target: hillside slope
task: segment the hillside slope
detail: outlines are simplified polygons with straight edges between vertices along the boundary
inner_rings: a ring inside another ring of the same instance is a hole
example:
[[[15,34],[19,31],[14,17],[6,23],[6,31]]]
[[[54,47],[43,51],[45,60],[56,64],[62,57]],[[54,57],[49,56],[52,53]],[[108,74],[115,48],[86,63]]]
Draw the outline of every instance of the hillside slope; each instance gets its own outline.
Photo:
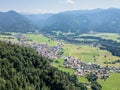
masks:
[[[50,65],[49,60],[39,56],[38,54],[31,49],[26,47],[22,47],[15,45],[7,44],[0,41],[0,90],[37,90],[86,90],[86,87],[82,84],[78,83],[76,76],[71,76],[67,73],[62,72],[55,68]]]
[[[71,32],[73,32],[77,34],[86,33],[91,32],[89,31],[100,32],[105,32],[120,33],[120,9],[112,8],[108,8],[110,9],[102,9],[86,10],[80,10],[70,11],[62,12],[55,14],[51,15],[50,17],[43,20],[43,21],[40,20],[42,19],[37,19],[38,23],[36,24],[39,25],[43,32],[50,33],[52,33],[54,31]],[[34,17],[35,19],[34,15],[33,17],[29,18],[30,19]],[[39,23],[40,21],[42,22],[40,23]]]
[[[32,32],[36,30],[37,29],[38,29],[35,24],[34,24],[29,20],[23,16],[18,13],[14,11],[10,11],[6,12],[0,12],[0,31],[5,32]]]

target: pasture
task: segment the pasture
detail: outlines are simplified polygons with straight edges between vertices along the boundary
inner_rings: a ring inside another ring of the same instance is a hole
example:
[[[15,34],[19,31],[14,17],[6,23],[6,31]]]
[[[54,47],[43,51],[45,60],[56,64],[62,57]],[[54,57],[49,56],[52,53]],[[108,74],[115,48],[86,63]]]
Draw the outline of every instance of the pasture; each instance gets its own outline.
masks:
[[[99,79],[98,82],[99,83],[102,85],[102,90],[120,90],[120,74],[118,73],[111,73],[110,75],[110,79],[109,77],[106,81]]]
[[[114,61],[118,59],[120,59],[120,57],[114,56],[108,51],[104,50],[99,50],[101,49],[94,47],[85,45],[77,46],[79,45],[69,44],[65,44],[64,48],[63,46],[64,55],[67,56],[72,56],[78,58],[84,62],[87,63],[91,62],[94,63],[101,65],[104,65],[102,66],[107,65],[103,63],[105,62],[110,62]],[[108,64],[108,66],[120,66],[120,64]]]
[[[46,37],[41,34],[24,34],[26,37],[34,41],[34,42],[41,43],[45,43],[49,45],[50,46],[55,46],[58,42],[53,40]]]
[[[64,72],[66,72],[70,74],[71,76],[74,72],[74,70],[69,68],[64,68],[63,65],[64,59],[60,58],[62,59],[54,59],[52,65],[53,63],[53,66]],[[56,61],[57,61],[57,62],[56,63]]]

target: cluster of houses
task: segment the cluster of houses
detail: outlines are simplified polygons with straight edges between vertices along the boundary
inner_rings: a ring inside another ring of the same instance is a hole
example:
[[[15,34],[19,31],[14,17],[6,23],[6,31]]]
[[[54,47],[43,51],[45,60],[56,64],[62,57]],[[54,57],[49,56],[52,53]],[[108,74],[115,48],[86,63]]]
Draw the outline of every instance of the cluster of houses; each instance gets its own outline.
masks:
[[[61,57],[62,55],[62,46],[64,45],[59,43],[55,46],[49,46],[46,44],[33,44],[32,47],[33,48],[41,55],[47,58],[49,58],[54,59],[52,58],[56,59]]]
[[[39,43],[41,44],[37,43],[34,42],[30,44],[27,43],[27,42],[32,40],[27,39],[24,35],[20,34],[17,34],[16,37],[19,41],[19,43],[18,44],[22,46],[28,46],[36,50],[38,53],[39,54],[47,58],[49,58],[54,59],[52,58],[56,59],[61,57],[62,53],[62,47],[65,46],[61,43],[59,43],[55,46],[49,46],[45,43]]]
[[[24,40],[22,41],[26,40],[26,38],[23,34],[15,34],[14,36],[20,41],[21,41]]]
[[[111,72],[115,72],[120,73],[120,67],[115,67],[101,66],[96,64],[90,63],[84,63],[80,60],[76,58],[72,57],[66,57],[64,61],[64,67],[69,68],[71,68],[75,70],[74,74],[77,75],[84,76],[84,77],[91,72],[97,76],[98,78],[105,79],[109,77],[109,73]]]

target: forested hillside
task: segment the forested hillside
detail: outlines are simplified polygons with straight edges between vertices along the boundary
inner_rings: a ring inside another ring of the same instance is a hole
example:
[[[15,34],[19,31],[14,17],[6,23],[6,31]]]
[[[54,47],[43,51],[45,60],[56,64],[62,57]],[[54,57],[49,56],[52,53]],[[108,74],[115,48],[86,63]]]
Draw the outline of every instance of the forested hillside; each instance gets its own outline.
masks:
[[[32,18],[37,18],[37,21],[36,22],[38,22],[37,25],[39,25],[42,31],[48,33],[53,33],[53,31],[71,32],[73,32],[77,34],[86,33],[91,32],[89,31],[100,32],[107,32],[116,33],[120,33],[120,9],[112,8],[108,8],[110,9],[102,9],[86,10],[77,10],[62,12],[55,14],[51,15],[49,18],[43,19],[47,16],[44,15],[44,17],[39,15],[39,19],[35,16],[34,15],[30,17],[29,15],[28,14],[27,19],[28,17],[29,16],[29,19],[35,22],[35,21],[35,19],[33,20]],[[41,18],[43,18],[42,20],[41,22]]]
[[[54,31],[71,32],[78,34],[85,33],[87,33],[91,31],[98,32],[107,32],[116,33],[120,33],[120,9],[112,8],[108,9],[102,9],[88,10],[84,10],[70,11],[62,12],[55,14],[47,14],[29,15],[22,15],[14,11],[2,12],[0,12],[0,31],[9,32],[31,32],[38,31],[51,34]]]
[[[6,43],[0,42],[0,90],[86,90],[86,87],[82,84],[78,83],[76,76],[71,76],[67,73],[62,72],[55,68],[50,65],[49,60],[44,58],[40,56],[35,52],[31,49],[26,47],[22,47],[15,45],[13,45],[9,43],[8,44]]]

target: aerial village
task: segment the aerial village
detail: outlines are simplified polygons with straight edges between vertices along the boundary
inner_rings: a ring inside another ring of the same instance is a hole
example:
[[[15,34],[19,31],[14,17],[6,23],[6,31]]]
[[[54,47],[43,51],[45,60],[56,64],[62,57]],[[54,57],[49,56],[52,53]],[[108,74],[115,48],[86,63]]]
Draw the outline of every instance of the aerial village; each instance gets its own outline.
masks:
[[[31,40],[26,38],[24,35],[20,34],[19,34],[15,36],[17,37],[16,38],[20,41],[16,44],[24,46],[28,46],[36,50],[38,53],[39,54],[47,58],[54,59],[60,58],[62,54],[62,50],[63,44],[61,43],[59,43],[55,46],[49,46],[45,43],[38,43],[34,42],[30,44],[27,43],[27,41],[31,41]]]
[[[64,61],[63,66],[65,68],[70,68],[74,70],[74,74],[76,75],[85,77],[88,73],[92,72],[92,73],[97,75],[98,78],[102,79],[106,79],[110,77],[110,74],[108,73],[120,73],[120,67],[114,67],[106,66],[102,66],[92,63],[83,63],[82,60],[80,60],[74,57],[68,56],[63,56],[62,51],[62,47],[65,45],[61,43],[59,43],[55,46],[49,46],[45,43],[39,43],[33,42],[32,44],[28,44],[27,41],[32,41],[24,36],[25,35],[19,34],[15,34],[17,35],[13,35],[20,41],[14,44],[17,44],[23,46],[27,46],[32,48],[36,50],[36,52],[39,52],[37,53],[47,58],[51,59],[55,59],[62,58],[64,57]]]
[[[91,72],[97,76],[97,77],[101,79],[105,79],[109,77],[109,73],[111,72],[112,74],[112,72],[116,73],[120,73],[120,67],[115,67],[101,66],[96,64],[90,63],[84,63],[80,60],[76,58],[72,57],[66,57],[66,59],[64,61],[64,67],[74,69],[75,70],[74,74],[76,75],[85,76],[89,73]]]

